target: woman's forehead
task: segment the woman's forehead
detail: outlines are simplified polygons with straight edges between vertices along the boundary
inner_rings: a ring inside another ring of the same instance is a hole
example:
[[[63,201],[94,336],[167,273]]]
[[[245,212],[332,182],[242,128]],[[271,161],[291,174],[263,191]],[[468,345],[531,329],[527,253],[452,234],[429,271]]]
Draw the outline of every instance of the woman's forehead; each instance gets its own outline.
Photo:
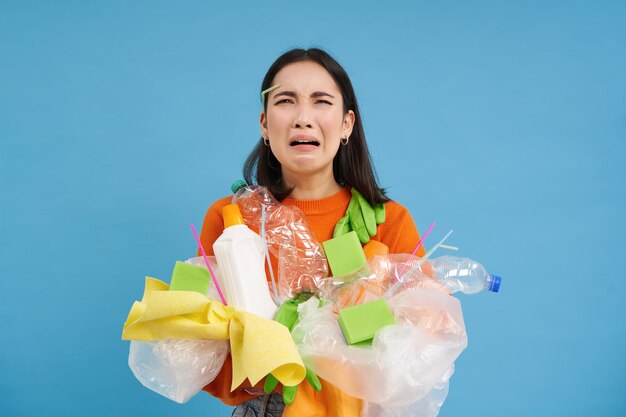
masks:
[[[309,95],[314,92],[321,91],[340,94],[340,90],[335,81],[330,74],[324,67],[317,63],[312,61],[304,61],[289,64],[282,68],[276,75],[272,84],[278,84],[281,86],[273,91],[274,94],[284,91],[293,91],[299,94]]]

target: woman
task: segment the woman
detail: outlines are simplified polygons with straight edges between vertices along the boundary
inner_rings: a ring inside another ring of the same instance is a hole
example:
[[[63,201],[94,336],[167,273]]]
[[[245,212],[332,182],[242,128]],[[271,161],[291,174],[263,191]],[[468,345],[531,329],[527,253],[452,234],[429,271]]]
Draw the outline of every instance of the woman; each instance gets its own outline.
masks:
[[[243,174],[248,183],[266,186],[282,204],[297,206],[305,215],[310,227],[318,241],[322,242],[332,238],[335,226],[345,215],[353,195],[352,189],[358,190],[372,207],[384,204],[386,218],[370,236],[360,237],[364,244],[370,238],[387,246],[390,253],[410,253],[419,242],[419,235],[410,214],[405,208],[389,199],[377,183],[372,165],[352,84],[344,69],[327,53],[319,49],[294,49],[280,56],[269,69],[262,83],[263,108],[260,119],[262,137],[246,161]],[[353,417],[360,416],[361,401],[349,396],[322,380],[322,391],[316,392],[306,381],[299,385],[294,403],[285,408],[280,394],[264,395],[262,381],[254,387],[244,384],[230,393],[231,373],[230,357],[224,365],[221,374],[205,390],[230,405],[238,405],[233,416],[322,416]],[[213,243],[223,231],[222,207],[232,201],[230,196],[217,201],[209,208],[204,221],[201,237],[204,248],[211,252]]]

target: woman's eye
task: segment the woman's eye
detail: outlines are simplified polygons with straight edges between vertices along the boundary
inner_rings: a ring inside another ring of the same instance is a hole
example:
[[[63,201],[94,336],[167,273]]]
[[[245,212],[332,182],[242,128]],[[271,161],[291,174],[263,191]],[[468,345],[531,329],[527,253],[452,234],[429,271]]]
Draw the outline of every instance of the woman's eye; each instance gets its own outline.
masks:
[[[326,100],[317,100],[316,103],[320,103],[325,104],[332,105],[332,103]]]
[[[276,105],[286,103],[292,103],[294,102],[290,99],[284,99],[280,100],[275,103]]]

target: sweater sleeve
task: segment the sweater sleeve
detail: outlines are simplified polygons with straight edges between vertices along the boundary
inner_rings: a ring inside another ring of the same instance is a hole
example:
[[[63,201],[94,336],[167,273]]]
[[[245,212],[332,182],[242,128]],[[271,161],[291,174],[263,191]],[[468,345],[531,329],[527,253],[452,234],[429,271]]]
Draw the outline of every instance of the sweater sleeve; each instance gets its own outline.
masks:
[[[386,216],[385,222],[379,226],[378,232],[374,239],[378,240],[388,246],[390,253],[400,254],[404,253],[408,254],[412,253],[420,240],[420,236],[416,226],[411,215],[407,209],[394,201],[390,201],[385,204]],[[416,254],[422,258],[425,254],[424,245],[422,245]]]
[[[214,202],[208,209],[205,215],[200,235],[200,239],[203,247],[207,255],[214,255],[213,244],[222,233],[224,229],[223,222],[222,207],[231,203],[231,197],[225,197]],[[197,255],[200,256],[201,254],[200,250],[198,249]]]

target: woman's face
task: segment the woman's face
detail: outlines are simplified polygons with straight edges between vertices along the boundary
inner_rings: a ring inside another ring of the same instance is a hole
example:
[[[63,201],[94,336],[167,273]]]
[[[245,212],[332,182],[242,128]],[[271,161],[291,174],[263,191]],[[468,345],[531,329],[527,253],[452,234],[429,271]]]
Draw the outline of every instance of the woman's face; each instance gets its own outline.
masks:
[[[332,163],[340,145],[340,139],[351,135],[355,117],[351,110],[344,115],[342,93],[334,80],[322,65],[309,61],[287,64],[276,75],[272,85],[280,84],[278,88],[270,92],[267,98],[267,111],[262,113],[260,121],[263,136],[269,139],[271,150],[281,164],[283,177],[289,185],[294,185],[291,180],[298,176],[316,174],[328,175],[332,181],[333,176]]]

